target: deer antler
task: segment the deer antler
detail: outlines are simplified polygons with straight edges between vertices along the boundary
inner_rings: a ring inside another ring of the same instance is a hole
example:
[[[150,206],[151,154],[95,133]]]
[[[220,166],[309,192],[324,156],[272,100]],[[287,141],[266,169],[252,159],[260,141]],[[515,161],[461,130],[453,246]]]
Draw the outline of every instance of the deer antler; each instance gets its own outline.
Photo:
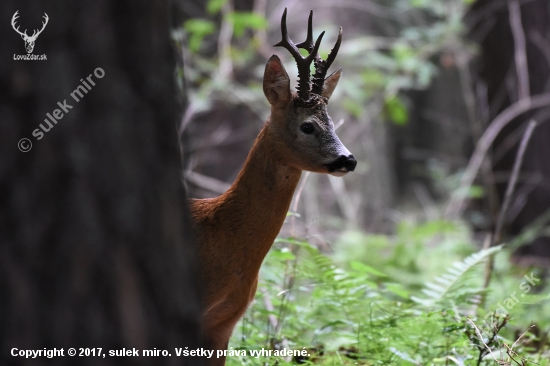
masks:
[[[323,88],[324,82],[328,69],[334,60],[338,52],[342,38],[342,27],[340,27],[338,38],[334,47],[329,54],[326,60],[322,60],[316,52],[314,58],[314,63],[316,71],[313,77],[312,93],[321,95]],[[313,49],[312,24],[312,17],[313,11],[310,11],[308,22],[308,32],[306,41],[295,46],[304,49],[311,53]]]
[[[301,43],[296,45],[297,48],[301,48],[306,50],[311,54],[314,48],[312,32],[312,19],[313,11],[311,10],[309,15],[308,22],[308,30],[307,37],[305,41]],[[314,59],[316,60],[320,59],[318,53],[315,53]]]
[[[289,51],[296,61],[298,68],[299,83],[298,88],[298,94],[301,99],[305,101],[309,101],[310,83],[310,66],[312,62],[318,55],[318,51],[324,32],[319,36],[314,46],[313,44],[311,34],[311,12],[310,15],[310,19],[308,31],[308,39],[298,45],[294,44],[288,35],[286,23],[287,8],[285,8],[281,21],[282,40],[273,46],[276,47],[284,47]],[[311,53],[307,57],[303,57],[300,53],[297,47],[304,48],[308,46],[311,50],[307,50]]]
[[[315,73],[313,77],[313,84],[310,91],[315,94],[321,95],[327,71],[330,66],[335,59],[341,44],[342,36],[342,27],[340,27],[338,38],[334,47],[329,54],[326,60],[321,59],[318,53],[319,46],[322,38],[325,32],[322,32],[315,44],[313,44],[312,27],[312,17],[313,11],[310,11],[308,22],[308,31],[306,41],[295,45],[290,39],[287,32],[286,19],[287,9],[285,8],[281,21],[281,27],[283,40],[273,46],[280,46],[284,47],[292,54],[298,65],[299,82],[298,93],[301,99],[306,101],[309,100],[310,83],[309,79],[310,73],[309,67],[314,60],[315,69]],[[298,48],[306,49],[310,54],[305,58],[299,53]]]
[[[325,78],[328,70],[330,66],[335,59],[341,44],[342,36],[342,27],[340,27],[339,32],[338,38],[334,47],[328,55],[326,60],[323,60],[319,57],[315,59],[315,67],[316,71],[313,78],[313,82],[312,91],[313,93],[321,95],[323,88]]]
[[[31,35],[31,38],[35,37],[34,38],[38,37],[38,36],[44,29],[48,23],[49,19],[49,18],[45,12],[45,15],[43,17],[45,18],[45,22],[42,22],[42,29],[38,30],[40,31],[34,30],[32,37]]]
[[[12,19],[11,23],[13,28],[16,32],[22,36],[28,37],[27,33],[26,35],[26,30],[23,32],[19,31],[19,27],[18,25],[16,29],[16,20],[19,16],[18,15],[18,9],[14,14],[12,18]]]

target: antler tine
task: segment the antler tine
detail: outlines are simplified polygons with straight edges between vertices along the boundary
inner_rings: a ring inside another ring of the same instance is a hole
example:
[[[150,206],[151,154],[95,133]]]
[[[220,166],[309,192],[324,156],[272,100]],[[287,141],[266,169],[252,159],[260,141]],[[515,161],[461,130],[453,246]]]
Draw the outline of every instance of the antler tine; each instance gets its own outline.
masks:
[[[316,69],[313,80],[312,92],[320,95],[322,92],[325,78],[328,70],[331,65],[335,59],[340,47],[342,39],[342,27],[340,27],[339,32],[338,38],[333,48],[329,54],[326,60],[316,59],[315,65]]]
[[[37,36],[42,32],[47,24],[48,24],[49,18],[45,12],[45,15],[43,16],[45,19],[44,23],[43,21],[42,24],[42,29],[38,31],[39,32],[35,35]]]
[[[300,98],[306,101],[309,100],[310,82],[310,66],[312,62],[317,54],[324,32],[321,33],[311,51],[308,49],[310,53],[305,59],[300,53],[296,45],[292,41],[288,35],[286,20],[287,10],[285,7],[281,21],[282,40],[273,46],[276,47],[283,47],[289,51],[297,63],[299,80],[298,93]],[[311,21],[312,13],[310,13],[308,32],[308,39],[304,42],[299,44],[298,47],[305,48],[300,46],[307,45],[312,44],[312,37],[310,37],[311,31]]]
[[[310,54],[313,49],[314,46],[312,32],[312,17],[313,11],[311,10],[309,15],[308,22],[308,28],[307,37],[305,41],[301,43],[296,45],[297,48],[301,48],[307,50]]]
[[[25,34],[26,36],[26,30],[23,32],[19,31],[19,27],[18,25],[16,29],[16,20],[19,16],[18,13],[18,9],[14,14],[12,18],[12,26],[15,31],[21,35]]]
[[[274,47],[283,47],[287,49],[292,55],[295,59],[299,58],[301,59],[302,57],[297,48],[295,44],[291,41],[287,31],[286,20],[287,10],[286,7],[282,15],[281,24],[282,40],[274,45]]]
[[[311,10],[309,15],[308,24],[308,28],[307,39],[303,42],[301,43],[296,45],[297,48],[301,48],[307,50],[310,54],[314,48],[313,38],[312,33],[312,19],[313,11]],[[320,59],[318,52],[314,52],[314,63],[317,63]]]
[[[18,13],[18,9],[14,14],[12,18],[12,26],[15,26],[16,19],[19,17]]]
[[[338,38],[334,47],[331,51],[327,58],[326,63],[326,70],[327,70],[335,59],[340,47],[342,39],[342,27],[340,27],[339,32]]]

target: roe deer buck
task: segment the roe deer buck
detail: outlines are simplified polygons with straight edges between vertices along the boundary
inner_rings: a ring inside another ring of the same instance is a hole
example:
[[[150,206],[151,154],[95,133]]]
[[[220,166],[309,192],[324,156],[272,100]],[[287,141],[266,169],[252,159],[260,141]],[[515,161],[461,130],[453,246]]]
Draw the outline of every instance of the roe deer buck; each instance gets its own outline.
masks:
[[[342,32],[341,27],[337,43],[325,61],[320,58],[318,51],[324,31],[313,45],[312,36],[312,11],[309,16],[307,38],[305,42],[295,45],[286,32],[286,8],[281,19],[282,41],[274,45],[286,48],[293,56],[298,66],[299,76],[298,94],[291,92],[289,78],[279,58],[274,55],[267,61],[263,81],[264,93],[271,106],[271,114],[257,137],[239,174],[232,186],[221,196],[209,199],[190,199],[190,206],[197,239],[204,304],[203,331],[205,340],[212,349],[225,350],[234,327],[253,299],[257,286],[259,269],[282,225],[290,205],[292,197],[303,170],[342,176],[356,168],[356,160],[335,134],[333,122],[327,113],[327,103],[341,76],[341,68],[325,79],[328,68],[334,60],[340,46]],[[209,360],[214,365],[224,365],[224,358]],[[316,71],[310,83],[310,66],[313,61]],[[306,57],[302,57],[297,48],[306,49],[310,54]]]

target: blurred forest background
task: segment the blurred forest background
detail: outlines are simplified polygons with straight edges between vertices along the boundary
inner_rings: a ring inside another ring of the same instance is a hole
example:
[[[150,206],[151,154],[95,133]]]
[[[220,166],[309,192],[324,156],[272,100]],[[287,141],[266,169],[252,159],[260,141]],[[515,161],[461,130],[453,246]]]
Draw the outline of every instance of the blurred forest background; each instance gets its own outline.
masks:
[[[320,246],[325,239],[334,239],[344,229],[384,233],[392,233],[397,223],[410,216],[422,220],[464,218],[477,233],[491,231],[495,224],[520,140],[529,120],[534,119],[539,124],[527,150],[518,186],[505,219],[505,225],[514,236],[545,211],[550,201],[547,139],[550,135],[547,119],[550,34],[548,3],[541,1],[400,0],[383,2],[352,0],[334,2],[320,1],[211,0],[182,3],[183,11],[189,18],[177,34],[182,43],[185,69],[181,72],[188,94],[189,103],[180,127],[187,135],[187,169],[185,176],[191,197],[211,197],[223,192],[237,175],[254,139],[270,111],[260,88],[265,62],[273,52],[282,58],[292,79],[296,81],[296,68],[290,55],[271,46],[280,38],[280,17],[285,6],[289,9],[288,25],[294,40],[305,38],[307,13],[314,8],[314,33],[327,32],[320,52],[326,56],[334,42],[340,24],[344,30],[343,42],[334,68],[343,67],[344,76],[330,104],[329,111],[336,124],[343,123],[338,132],[341,139],[359,160],[357,171],[343,179],[306,174],[307,183],[294,210],[301,216],[294,234],[314,238]],[[522,250],[525,261],[549,264],[550,246],[546,238],[538,238],[535,246]],[[485,160],[477,170],[467,164],[480,139],[490,126],[497,138],[475,156]],[[515,107],[498,126],[490,124],[509,106]],[[461,179],[467,167],[475,180]]]

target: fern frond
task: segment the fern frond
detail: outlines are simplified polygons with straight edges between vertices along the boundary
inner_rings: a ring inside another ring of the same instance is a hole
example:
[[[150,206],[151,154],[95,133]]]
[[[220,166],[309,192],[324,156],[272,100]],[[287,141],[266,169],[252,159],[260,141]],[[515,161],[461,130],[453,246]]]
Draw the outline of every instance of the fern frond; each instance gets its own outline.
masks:
[[[398,357],[404,361],[405,361],[414,365],[421,365],[409,355],[405,352],[403,352],[399,350],[394,347],[389,347],[390,352],[391,352]]]
[[[456,262],[442,275],[434,279],[434,282],[427,282],[422,292],[429,297],[425,299],[411,296],[412,300],[418,303],[429,306],[447,299],[451,294],[456,295],[474,292],[470,290],[460,290],[461,284],[464,284],[467,275],[475,266],[502,249],[502,245],[490,248],[485,249],[473,254],[461,261]]]

